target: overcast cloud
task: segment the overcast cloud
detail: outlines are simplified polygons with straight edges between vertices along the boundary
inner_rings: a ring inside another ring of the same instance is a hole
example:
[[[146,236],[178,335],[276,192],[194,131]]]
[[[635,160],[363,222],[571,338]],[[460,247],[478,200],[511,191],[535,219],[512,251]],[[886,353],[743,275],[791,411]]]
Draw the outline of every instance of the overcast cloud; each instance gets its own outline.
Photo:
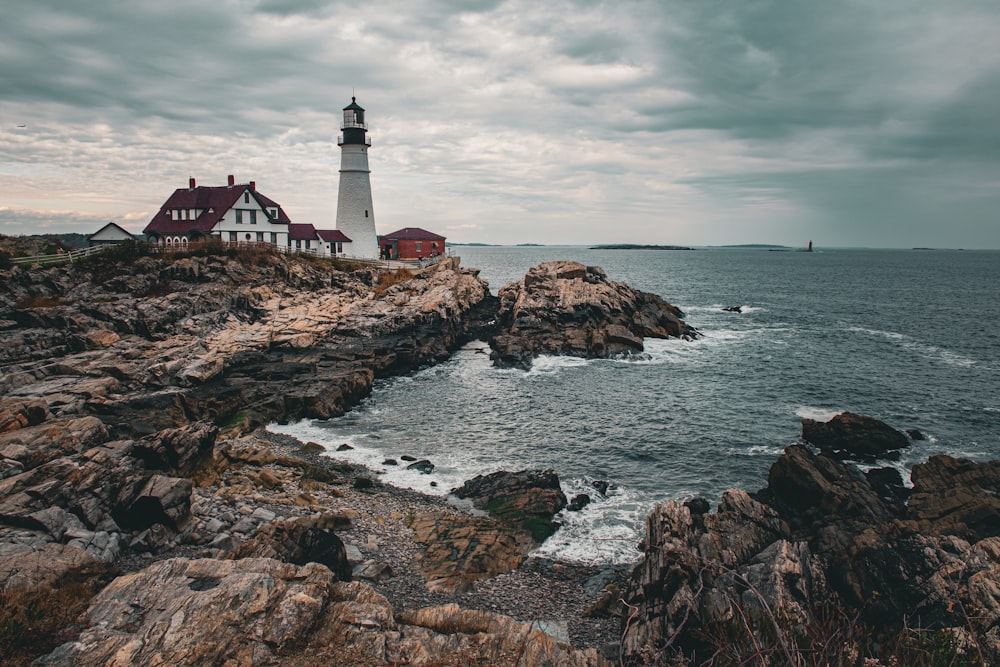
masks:
[[[369,117],[375,217],[380,234],[410,225],[428,228],[457,242],[582,244],[610,242],[701,244],[767,243],[851,246],[1000,248],[1000,3],[924,0],[804,2],[800,0],[553,0],[542,4],[525,0],[215,0],[0,1],[0,233],[92,232],[110,219],[138,233],[172,191],[193,176],[203,185],[222,185],[230,173],[281,203],[294,221],[334,227],[340,155],[336,143],[341,113],[354,91]]]

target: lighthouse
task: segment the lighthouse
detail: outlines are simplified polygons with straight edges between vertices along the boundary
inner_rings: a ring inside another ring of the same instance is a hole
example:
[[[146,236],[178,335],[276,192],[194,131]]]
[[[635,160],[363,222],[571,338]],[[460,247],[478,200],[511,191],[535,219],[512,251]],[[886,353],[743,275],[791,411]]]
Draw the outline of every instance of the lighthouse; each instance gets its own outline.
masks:
[[[343,109],[342,133],[338,138],[338,144],[341,148],[341,162],[336,223],[336,228],[351,240],[350,254],[359,257],[378,258],[378,246],[373,212],[368,153],[371,141],[367,134],[367,125],[365,121],[365,110],[356,103],[356,98],[352,97],[352,103]]]

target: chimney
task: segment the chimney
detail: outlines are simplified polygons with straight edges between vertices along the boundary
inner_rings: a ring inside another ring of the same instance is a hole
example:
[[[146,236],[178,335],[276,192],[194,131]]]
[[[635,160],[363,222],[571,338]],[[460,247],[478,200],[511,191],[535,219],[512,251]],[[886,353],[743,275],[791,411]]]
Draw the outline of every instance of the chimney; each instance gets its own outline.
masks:
[[[194,177],[190,177],[189,180],[189,189],[195,189],[196,185],[196,181]]]
[[[230,174],[229,176],[228,174],[228,186],[232,188],[235,184],[235,180],[234,175]]]
[[[256,189],[256,185],[255,181],[250,181],[249,183],[249,187],[251,191],[255,191]]]

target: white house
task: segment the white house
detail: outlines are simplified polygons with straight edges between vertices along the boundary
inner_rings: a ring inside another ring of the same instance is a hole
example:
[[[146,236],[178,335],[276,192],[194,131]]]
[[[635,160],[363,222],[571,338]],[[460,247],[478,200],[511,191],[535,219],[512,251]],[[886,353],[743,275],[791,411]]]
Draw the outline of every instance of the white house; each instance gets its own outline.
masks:
[[[219,238],[225,243],[263,243],[273,245],[285,251],[309,252],[321,256],[352,256],[353,240],[337,229],[317,229],[309,223],[292,223],[279,204],[258,192],[254,181],[244,184],[236,184],[234,176],[229,175],[227,186],[197,186],[195,179],[191,177],[188,188],[176,189],[146,227],[144,231],[150,242],[161,245],[183,247],[192,242],[211,237]]]
[[[227,186],[197,186],[194,178],[190,178],[188,187],[175,190],[146,227],[144,233],[150,242],[167,246],[183,246],[193,241],[213,236],[227,243],[265,243],[285,247],[289,245],[289,218],[278,204],[256,190],[256,183],[236,184],[233,175],[229,175]]]
[[[88,245],[92,247],[96,246],[113,245],[128,240],[136,240],[136,237],[112,221],[108,223],[88,237]]]
[[[312,224],[304,223],[290,223],[289,228],[289,250],[296,251],[308,251],[323,257],[350,256],[351,252],[352,241],[339,230],[317,230]]]

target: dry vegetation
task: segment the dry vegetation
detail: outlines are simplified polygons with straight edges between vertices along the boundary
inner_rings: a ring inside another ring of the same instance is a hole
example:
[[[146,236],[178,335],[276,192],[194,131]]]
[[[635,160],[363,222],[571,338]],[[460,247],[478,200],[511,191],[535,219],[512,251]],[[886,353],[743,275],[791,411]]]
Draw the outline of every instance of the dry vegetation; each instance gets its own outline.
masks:
[[[48,589],[31,590],[13,589],[0,590],[0,663],[7,667],[19,667],[29,665],[37,658],[50,652],[60,645],[77,637],[84,628],[80,623],[92,597],[112,578],[113,572],[103,568],[98,572],[82,571],[65,576]]]
[[[379,274],[378,281],[375,287],[375,294],[380,296],[386,292],[392,286],[411,280],[414,276],[413,272],[404,268],[391,271],[384,271]]]

